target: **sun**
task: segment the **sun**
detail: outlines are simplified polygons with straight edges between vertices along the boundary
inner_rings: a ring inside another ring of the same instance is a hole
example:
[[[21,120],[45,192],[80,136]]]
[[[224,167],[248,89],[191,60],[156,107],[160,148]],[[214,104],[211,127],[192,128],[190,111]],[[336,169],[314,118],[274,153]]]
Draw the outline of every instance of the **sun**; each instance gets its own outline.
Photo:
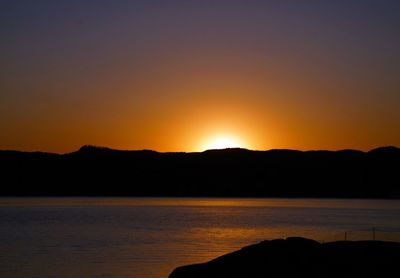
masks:
[[[220,135],[222,136],[217,136],[209,138],[204,144],[202,148],[203,150],[216,149],[237,148],[243,148],[244,146],[243,141],[242,143],[239,139],[229,135]]]

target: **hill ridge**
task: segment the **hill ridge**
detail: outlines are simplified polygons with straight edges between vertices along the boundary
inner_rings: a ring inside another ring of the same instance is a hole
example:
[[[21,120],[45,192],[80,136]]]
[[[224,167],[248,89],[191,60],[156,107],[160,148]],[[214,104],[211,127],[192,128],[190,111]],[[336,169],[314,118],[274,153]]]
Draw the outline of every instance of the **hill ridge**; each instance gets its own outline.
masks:
[[[170,152],[163,153],[150,150],[116,150],[108,148],[85,145],[75,152],[60,154],[37,152],[0,151],[0,179],[3,185],[0,190],[2,196],[16,195],[23,196],[50,195],[77,196],[204,196],[227,197],[298,197],[373,198],[400,198],[400,180],[398,176],[400,169],[400,149],[396,147],[380,147],[367,152],[352,150],[327,151],[321,150],[304,151],[281,149],[258,151],[237,148],[186,153]]]

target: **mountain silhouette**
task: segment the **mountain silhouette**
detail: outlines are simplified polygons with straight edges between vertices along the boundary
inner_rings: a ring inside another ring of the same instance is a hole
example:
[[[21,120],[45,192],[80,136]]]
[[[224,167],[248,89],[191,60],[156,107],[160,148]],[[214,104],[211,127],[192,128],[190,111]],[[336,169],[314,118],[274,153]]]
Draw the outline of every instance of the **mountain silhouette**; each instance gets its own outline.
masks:
[[[160,153],[152,150],[126,151],[94,146],[83,146],[76,152],[60,154],[37,152],[0,151],[1,187],[0,194],[4,196],[18,195],[23,196],[49,196],[53,195],[68,196],[204,196],[227,197],[328,197],[351,198],[400,198],[400,149],[395,147],[382,147],[366,152],[354,150],[328,151],[308,151],[286,150],[253,151],[239,148],[215,150],[193,153]]]

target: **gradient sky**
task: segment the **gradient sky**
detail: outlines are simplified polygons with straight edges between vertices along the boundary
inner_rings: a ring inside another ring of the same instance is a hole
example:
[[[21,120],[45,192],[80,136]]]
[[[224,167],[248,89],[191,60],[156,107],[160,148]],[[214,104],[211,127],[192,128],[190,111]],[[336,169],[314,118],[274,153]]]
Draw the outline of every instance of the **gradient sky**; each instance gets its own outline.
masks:
[[[189,1],[147,0],[141,1],[65,0],[0,0],[0,149],[35,150],[58,152],[71,152],[85,143],[123,149],[152,149],[160,151],[200,151],[217,136],[233,137],[244,147],[252,149],[290,148],[295,149],[335,149],[353,148],[366,150],[383,145],[400,145],[400,1],[370,0],[326,1],[322,0],[230,1]]]

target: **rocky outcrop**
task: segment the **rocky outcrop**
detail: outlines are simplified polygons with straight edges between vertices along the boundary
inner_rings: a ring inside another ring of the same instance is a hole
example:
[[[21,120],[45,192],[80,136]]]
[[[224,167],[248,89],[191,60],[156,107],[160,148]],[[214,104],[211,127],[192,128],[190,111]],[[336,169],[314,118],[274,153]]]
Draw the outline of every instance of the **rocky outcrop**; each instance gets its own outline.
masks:
[[[245,247],[240,250],[224,255],[206,263],[178,267],[170,274],[169,278],[211,278],[228,277],[232,278],[239,277],[252,277],[256,278],[261,277],[335,277],[400,277],[400,243],[379,241],[342,241],[323,243],[303,238],[287,238],[268,241]]]

